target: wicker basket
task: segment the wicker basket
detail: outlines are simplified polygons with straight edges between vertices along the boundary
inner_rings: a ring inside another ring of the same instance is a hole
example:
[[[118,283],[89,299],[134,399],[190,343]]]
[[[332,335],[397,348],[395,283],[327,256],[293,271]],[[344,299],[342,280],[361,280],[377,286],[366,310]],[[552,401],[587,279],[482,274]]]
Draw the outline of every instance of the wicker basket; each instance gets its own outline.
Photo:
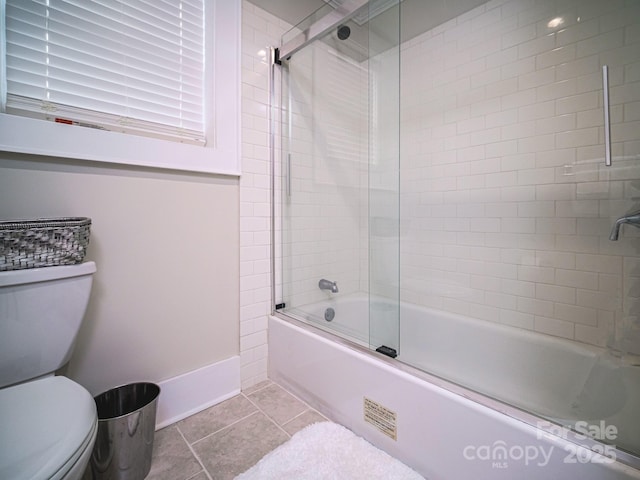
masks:
[[[71,218],[61,218],[15,221],[0,221],[0,271],[16,270],[52,266],[77,264],[83,261],[90,236],[91,219],[84,217],[75,217]]]

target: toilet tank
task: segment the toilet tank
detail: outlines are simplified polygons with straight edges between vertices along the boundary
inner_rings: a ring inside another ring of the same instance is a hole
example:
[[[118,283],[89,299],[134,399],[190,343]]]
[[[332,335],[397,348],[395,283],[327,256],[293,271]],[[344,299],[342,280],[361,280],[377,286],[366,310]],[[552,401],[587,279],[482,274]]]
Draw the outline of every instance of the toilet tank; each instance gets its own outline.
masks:
[[[93,274],[96,270],[95,262],[86,262],[77,265],[61,266],[0,272],[0,388],[52,373],[67,363],[73,350],[75,340],[85,313],[91,290]]]

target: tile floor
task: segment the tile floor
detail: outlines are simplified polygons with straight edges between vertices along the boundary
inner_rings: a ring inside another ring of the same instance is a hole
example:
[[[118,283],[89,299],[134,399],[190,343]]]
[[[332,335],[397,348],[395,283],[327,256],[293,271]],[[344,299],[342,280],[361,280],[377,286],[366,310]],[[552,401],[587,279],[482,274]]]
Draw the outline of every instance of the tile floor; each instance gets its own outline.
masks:
[[[286,441],[297,431],[314,422],[327,420],[323,416],[273,382],[265,381],[234,397],[155,433],[152,466],[146,480],[221,480],[232,479],[255,464],[267,453]]]

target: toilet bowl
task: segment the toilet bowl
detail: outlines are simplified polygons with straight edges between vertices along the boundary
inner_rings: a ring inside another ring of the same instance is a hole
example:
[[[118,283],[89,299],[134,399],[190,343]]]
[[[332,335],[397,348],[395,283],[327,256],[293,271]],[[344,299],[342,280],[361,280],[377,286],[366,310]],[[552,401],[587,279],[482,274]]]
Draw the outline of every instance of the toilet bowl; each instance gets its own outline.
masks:
[[[92,450],[97,430],[97,421],[94,401],[90,394],[81,386],[64,377],[53,376],[0,390],[0,479],[60,479],[81,478]],[[83,471],[72,474],[79,466]]]
[[[87,306],[95,267],[93,261],[78,265],[33,269],[0,273],[0,479],[24,480],[51,479],[78,480],[82,478],[92,452],[96,437],[98,421],[94,399],[84,387],[63,376],[54,376],[55,371],[68,362]]]

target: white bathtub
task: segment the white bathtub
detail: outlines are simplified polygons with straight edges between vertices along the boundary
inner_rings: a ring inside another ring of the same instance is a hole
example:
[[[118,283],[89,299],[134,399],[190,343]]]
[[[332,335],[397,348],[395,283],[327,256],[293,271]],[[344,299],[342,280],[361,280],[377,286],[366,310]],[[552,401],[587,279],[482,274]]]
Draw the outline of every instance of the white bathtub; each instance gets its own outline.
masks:
[[[373,346],[398,339],[395,326],[398,308],[387,309],[392,313],[384,323],[384,305],[377,305],[376,323],[369,332],[367,296],[351,296],[316,304],[295,310],[296,314],[319,325],[324,332],[297,321],[272,317],[269,326],[270,376],[328,415],[433,479],[498,478],[536,479],[541,478],[577,478],[604,480],[622,478],[640,479],[640,471],[624,464],[635,461],[628,454],[550,423],[543,416],[559,423],[608,437],[608,443],[637,450],[640,443],[640,367],[624,366],[598,349],[535,333],[411,305],[402,305],[398,362],[366,350],[370,333]],[[392,440],[363,420],[363,404],[365,396],[397,413],[397,440]],[[332,322],[319,321],[329,306],[336,311]],[[358,345],[348,343],[326,332],[334,330]],[[431,374],[426,374],[404,365],[409,364]],[[506,405],[516,405],[524,411]]]

